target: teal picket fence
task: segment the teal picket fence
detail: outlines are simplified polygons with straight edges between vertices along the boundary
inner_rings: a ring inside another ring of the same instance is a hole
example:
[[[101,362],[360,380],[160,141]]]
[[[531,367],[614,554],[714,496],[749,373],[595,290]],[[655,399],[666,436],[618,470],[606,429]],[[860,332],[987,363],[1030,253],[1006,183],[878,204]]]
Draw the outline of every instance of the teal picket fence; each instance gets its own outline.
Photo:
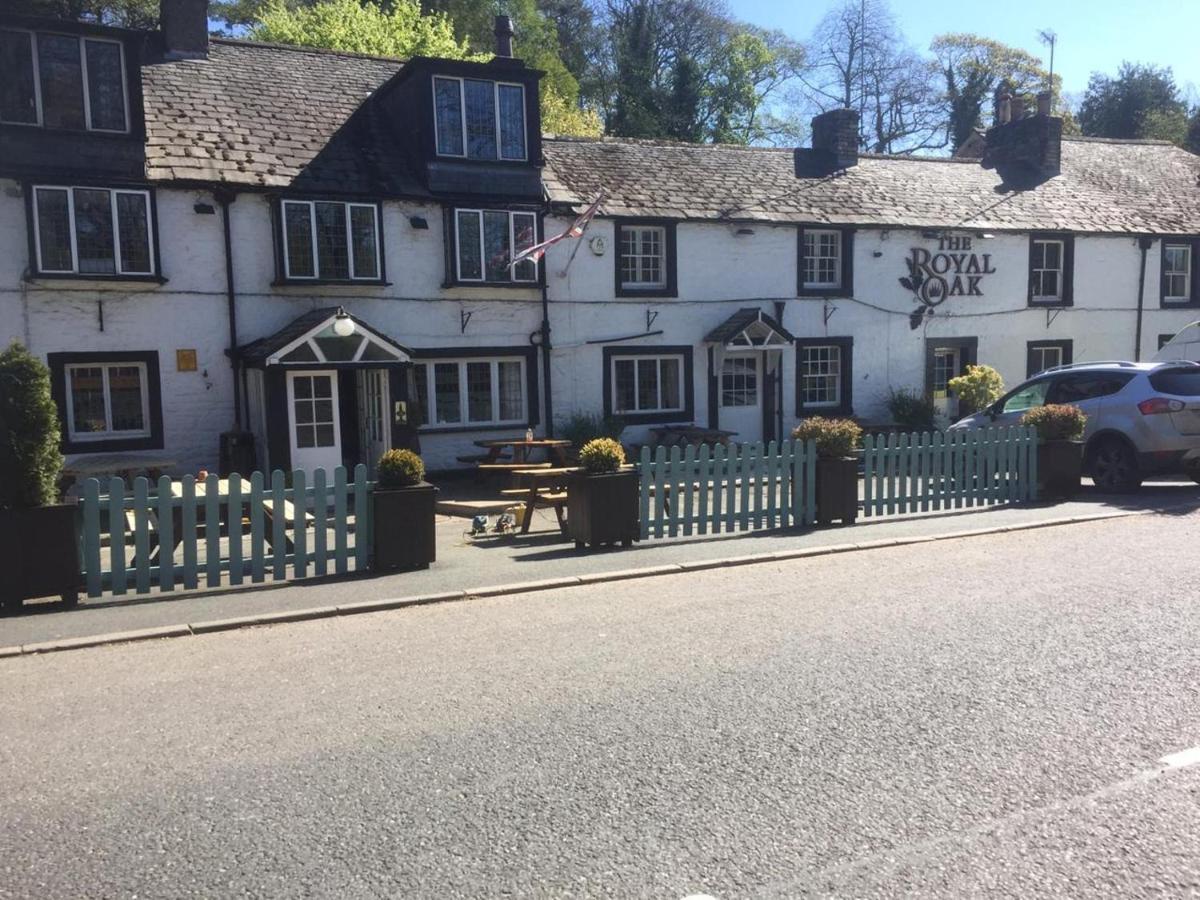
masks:
[[[310,483],[305,471],[253,473],[246,479],[237,475],[198,482],[190,474],[177,481],[163,475],[155,484],[141,476],[128,485],[121,479],[83,481],[81,502],[83,571],[88,596],[164,593],[182,589],[270,582],[366,570],[371,546],[370,486],[365,465],[359,465],[349,474],[343,466],[334,469],[330,478],[324,470],[314,470]],[[215,482],[219,490],[206,489]]]
[[[815,450],[813,445],[786,441],[728,446],[642,449],[638,467],[640,475],[640,519],[642,539],[712,534],[811,525],[815,520]]]
[[[865,438],[863,452],[862,504],[864,516],[900,515],[1035,500],[1037,496],[1037,435],[1032,428],[1013,427],[943,432],[877,435]]]

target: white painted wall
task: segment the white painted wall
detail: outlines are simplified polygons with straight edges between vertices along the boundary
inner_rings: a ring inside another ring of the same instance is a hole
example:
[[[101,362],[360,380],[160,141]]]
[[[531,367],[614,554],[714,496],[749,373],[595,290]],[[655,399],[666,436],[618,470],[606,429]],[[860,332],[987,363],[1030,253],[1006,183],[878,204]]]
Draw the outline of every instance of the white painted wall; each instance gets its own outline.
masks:
[[[996,366],[1010,385],[1023,379],[1028,340],[1072,338],[1076,360],[1132,357],[1140,252],[1132,237],[1076,237],[1074,306],[1049,317],[1046,310],[1026,308],[1028,241],[1026,234],[975,238],[974,252],[990,254],[996,271],[982,282],[983,297],[951,297],[915,332],[908,327],[913,298],[898,282],[912,246],[936,247],[936,241],[912,230],[862,230],[854,241],[854,299],[826,300],[796,297],[797,238],[794,227],[754,224],[751,236],[725,224],[683,222],[677,228],[678,298],[615,298],[613,223],[598,219],[581,243],[564,241],[546,255],[553,344],[552,370],[555,416],[602,411],[603,345],[586,342],[645,334],[648,312],[660,334],[620,342],[623,347],[693,346],[695,420],[707,425],[706,333],[735,311],[753,305],[773,315],[773,300],[786,302],[783,324],[798,337],[853,336],[855,413],[871,421],[885,421],[888,388],[923,388],[926,337],[978,337],[980,361]],[[166,450],[186,470],[215,466],[220,432],[233,426],[231,369],[224,352],[228,345],[221,216],[196,214],[194,203],[214,203],[208,192],[161,189],[156,192],[164,285],[22,280],[28,259],[24,198],[16,182],[0,181],[0,340],[22,339],[40,357],[55,351],[158,350],[162,380]],[[386,202],[383,224],[387,286],[276,287],[270,205],[264,196],[242,194],[232,207],[240,343],[268,335],[309,309],[341,305],[414,350],[448,347],[527,347],[541,320],[541,289],[445,288],[441,208],[418,203]],[[1159,244],[1147,253],[1143,357],[1154,354],[1159,334],[1172,333],[1198,317],[1195,310],[1159,309]],[[421,437],[428,468],[453,467],[457,455],[475,452],[474,441],[498,433],[474,431]],[[783,354],[785,428],[795,420],[795,353]],[[175,350],[196,349],[200,370],[185,374],[175,371]],[[593,254],[588,239],[600,235],[608,242],[604,255]],[[547,235],[566,228],[569,220],[549,220]],[[625,439],[640,442],[646,428],[630,428]],[[413,229],[410,216],[423,216],[429,229]]]

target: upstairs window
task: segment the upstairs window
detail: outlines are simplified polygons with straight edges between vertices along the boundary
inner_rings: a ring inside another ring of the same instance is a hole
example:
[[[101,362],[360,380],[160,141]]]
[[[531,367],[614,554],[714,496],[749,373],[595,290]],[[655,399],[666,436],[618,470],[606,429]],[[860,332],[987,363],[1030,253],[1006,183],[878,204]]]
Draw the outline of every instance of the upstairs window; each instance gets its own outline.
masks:
[[[1164,305],[1182,305],[1200,302],[1200,293],[1197,289],[1196,280],[1197,241],[1177,240],[1163,240],[1161,260],[1161,300]]]
[[[474,79],[436,76],[433,82],[437,153],[442,156],[463,157],[474,160],[490,160],[523,161],[527,158],[524,85]]]
[[[799,231],[798,295],[850,295],[852,288],[852,230],[839,228],[804,228]]]
[[[1029,302],[1035,304],[1072,305],[1073,261],[1073,237],[1069,235],[1056,235],[1033,235],[1030,240],[1029,275]]]
[[[155,272],[150,193],[144,190],[114,189],[79,187],[36,186],[33,190],[33,216],[37,271],[41,274],[57,274],[111,276],[153,276]]]
[[[121,42],[107,39],[9,29],[0,31],[0,123],[32,125],[53,128],[123,133],[129,130],[124,51]]]
[[[615,296],[675,296],[677,292],[676,251],[676,227],[674,222],[649,221],[618,221],[615,226],[617,244],[615,286]]]
[[[523,260],[514,266],[510,265],[513,255],[535,244],[537,220],[535,213],[518,211],[459,209],[455,212],[455,273],[457,281],[471,283],[536,283],[538,278],[537,263],[529,259]]]
[[[307,201],[283,200],[282,204],[284,279],[289,280],[353,281],[377,281],[382,278],[377,206],[373,204],[326,201]]]

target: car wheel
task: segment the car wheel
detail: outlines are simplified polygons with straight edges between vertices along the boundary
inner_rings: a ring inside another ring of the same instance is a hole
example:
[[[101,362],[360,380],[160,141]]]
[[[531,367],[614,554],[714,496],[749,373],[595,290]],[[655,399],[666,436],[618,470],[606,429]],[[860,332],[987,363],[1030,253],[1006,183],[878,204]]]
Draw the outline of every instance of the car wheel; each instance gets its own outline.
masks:
[[[1136,455],[1132,447],[1124,441],[1116,438],[1109,438],[1102,441],[1093,452],[1091,462],[1092,479],[1096,487],[1106,492],[1123,493],[1137,490],[1141,485],[1142,479],[1140,474]]]

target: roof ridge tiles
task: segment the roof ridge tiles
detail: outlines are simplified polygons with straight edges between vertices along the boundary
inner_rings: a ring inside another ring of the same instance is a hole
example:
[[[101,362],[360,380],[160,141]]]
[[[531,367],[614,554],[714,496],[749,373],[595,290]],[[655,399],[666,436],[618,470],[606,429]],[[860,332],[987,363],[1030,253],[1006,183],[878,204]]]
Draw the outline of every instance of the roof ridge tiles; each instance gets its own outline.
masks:
[[[405,65],[409,61],[403,58],[326,48],[226,37],[211,37],[210,43],[239,48],[253,48],[296,52],[335,57],[339,57]]]

